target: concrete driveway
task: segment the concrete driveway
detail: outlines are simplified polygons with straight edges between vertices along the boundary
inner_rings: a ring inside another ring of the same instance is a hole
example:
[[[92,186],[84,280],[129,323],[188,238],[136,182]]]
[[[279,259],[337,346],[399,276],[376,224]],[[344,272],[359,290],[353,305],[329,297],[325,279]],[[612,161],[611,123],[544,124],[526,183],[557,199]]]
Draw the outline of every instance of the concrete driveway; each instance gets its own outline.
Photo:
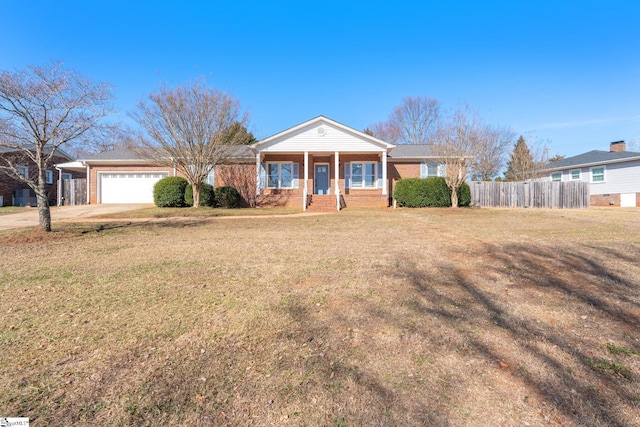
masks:
[[[67,206],[51,207],[52,223],[54,228],[56,222],[72,221],[90,217],[113,213],[146,208],[154,206],[151,204],[98,204],[96,205]],[[0,230],[5,230],[24,227],[38,226],[38,209],[34,207],[32,208],[25,208],[24,212],[0,216]]]

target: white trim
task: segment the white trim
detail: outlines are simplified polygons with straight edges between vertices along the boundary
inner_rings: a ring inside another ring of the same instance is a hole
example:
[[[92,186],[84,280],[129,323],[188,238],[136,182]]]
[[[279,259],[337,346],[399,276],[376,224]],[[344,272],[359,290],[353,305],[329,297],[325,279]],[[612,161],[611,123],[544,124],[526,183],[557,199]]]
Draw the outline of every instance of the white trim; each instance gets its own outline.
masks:
[[[303,198],[303,211],[306,211],[307,207],[308,185],[308,178],[309,152],[305,150],[304,155],[303,165],[304,171],[304,175]]]
[[[261,186],[261,157],[259,152],[257,152],[256,155],[256,196],[260,196]]]
[[[602,165],[601,166],[597,166],[593,167],[590,168],[590,173],[589,182],[593,184],[598,184],[605,183],[606,181],[606,166]],[[594,174],[593,173],[594,169],[601,169],[603,170],[602,175],[603,179],[600,181],[594,181],[593,178]]]
[[[295,189],[294,182],[295,179],[294,174],[294,170],[293,163],[295,162],[289,161],[267,161],[266,164],[266,177],[265,188],[274,189]],[[290,186],[285,187],[280,185],[282,180],[282,165],[286,164],[290,165],[291,171],[291,181]],[[278,186],[270,186],[270,175],[269,166],[277,163],[278,167]]]
[[[317,194],[319,193],[316,193],[317,186],[316,188],[317,183],[316,174],[316,167],[319,166],[326,165],[327,167],[327,180],[328,178],[327,187],[327,194],[330,194],[331,190],[330,179],[330,163],[326,162],[316,162],[318,163],[314,163],[314,182],[313,195]]]
[[[304,122],[285,130],[264,139],[249,146],[253,149],[259,150],[260,147],[270,143],[289,134],[292,134],[304,128],[318,123],[322,123],[334,126],[348,133],[352,134],[373,144],[376,145],[382,149],[390,150],[395,146],[384,141],[335,121],[323,116],[319,116]]]
[[[378,178],[378,170],[377,172],[378,165],[378,161],[350,161],[350,178],[349,187],[350,189],[367,190],[374,190],[379,189],[377,182]],[[362,177],[362,186],[354,186],[353,175],[353,168],[354,164],[363,164]],[[374,175],[373,173],[374,181],[374,186],[366,186],[366,164],[370,164],[374,165]]]
[[[387,153],[382,153],[381,158],[382,156],[382,196],[386,196],[388,192],[387,168]]]
[[[334,190],[336,197],[336,208],[339,212],[340,208],[340,200],[339,177],[339,153],[337,150],[334,155],[334,170],[335,178],[334,176],[335,190]]]

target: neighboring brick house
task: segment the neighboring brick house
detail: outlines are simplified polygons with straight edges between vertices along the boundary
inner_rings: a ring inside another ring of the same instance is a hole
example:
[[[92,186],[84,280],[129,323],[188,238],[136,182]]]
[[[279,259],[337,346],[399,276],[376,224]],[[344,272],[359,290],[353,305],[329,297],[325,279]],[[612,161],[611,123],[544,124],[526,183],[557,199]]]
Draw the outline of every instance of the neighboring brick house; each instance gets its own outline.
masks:
[[[34,193],[27,184],[8,175],[0,172],[0,206],[36,206],[36,199]],[[48,195],[49,204],[54,206],[57,202],[58,182],[59,179],[84,178],[84,171],[62,174],[55,168],[55,164],[72,160],[72,157],[58,148],[57,153],[52,160],[53,165],[46,170],[46,187]],[[36,164],[25,154],[18,150],[12,149],[2,148],[0,152],[0,163],[4,159],[8,159],[17,166],[20,171],[33,179],[36,179],[38,170]]]
[[[590,206],[597,206],[640,207],[640,153],[626,151],[626,145],[624,141],[610,142],[610,151],[594,150],[586,153],[549,163],[545,171],[549,174],[545,179],[559,182],[584,181],[590,183]]]
[[[153,203],[153,185],[164,177],[179,175],[175,168],[154,164],[151,160],[140,158],[139,155],[128,150],[120,149],[101,153],[71,163],[56,165],[66,171],[86,171],[87,177],[87,198],[90,204],[115,203]],[[236,152],[231,154],[227,164],[218,166],[209,175],[206,182],[215,186],[230,185],[236,187],[243,197],[243,204],[248,206],[255,197],[255,174],[252,150],[247,146],[238,146]]]
[[[226,163],[215,167],[206,181],[216,187],[228,185],[239,189],[243,206],[298,206],[303,210],[336,210],[351,206],[389,206],[393,189],[398,179],[412,177],[443,176],[445,169],[428,145],[395,146],[364,133],[322,116],[310,120],[248,146],[239,146]],[[177,175],[177,171],[171,168],[157,165],[130,152],[121,150],[102,153],[80,161],[81,165],[77,170],[86,168],[88,176],[88,203],[153,203],[153,185],[163,177]]]

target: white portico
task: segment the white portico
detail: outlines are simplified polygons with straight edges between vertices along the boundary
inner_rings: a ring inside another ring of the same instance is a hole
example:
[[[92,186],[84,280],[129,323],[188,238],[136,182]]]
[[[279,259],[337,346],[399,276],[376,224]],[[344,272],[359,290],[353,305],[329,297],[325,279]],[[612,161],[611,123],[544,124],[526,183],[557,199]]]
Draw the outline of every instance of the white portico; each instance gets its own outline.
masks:
[[[329,203],[338,210],[347,205],[359,205],[368,206],[375,205],[386,206],[388,202],[387,154],[394,146],[364,133],[322,116],[312,119],[251,145],[256,153],[256,165],[257,177],[256,192],[258,203],[264,205],[299,205],[306,211],[310,206]]]

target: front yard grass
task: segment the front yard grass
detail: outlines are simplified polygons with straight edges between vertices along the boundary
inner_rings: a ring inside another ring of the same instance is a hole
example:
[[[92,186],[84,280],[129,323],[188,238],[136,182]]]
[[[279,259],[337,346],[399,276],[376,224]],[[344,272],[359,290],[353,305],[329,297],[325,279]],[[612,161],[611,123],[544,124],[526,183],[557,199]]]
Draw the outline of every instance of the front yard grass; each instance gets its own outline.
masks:
[[[196,208],[189,207],[177,208],[166,208],[153,207],[136,210],[114,213],[106,215],[91,217],[98,219],[144,218],[164,218],[185,217],[189,218],[202,217],[241,216],[251,216],[264,215],[268,216],[293,214],[302,212],[300,208],[291,207],[273,208],[239,208],[231,209],[204,207]]]
[[[0,415],[29,417],[32,425],[304,425],[313,426],[402,425],[555,425],[626,426],[640,423],[640,210],[389,209],[372,211],[347,209],[335,215],[148,222],[60,223],[48,235],[27,230],[0,233],[0,313]]]
[[[26,210],[31,209],[36,209],[34,208],[28,207],[10,206],[6,206],[4,207],[0,207],[0,216],[23,212]]]

